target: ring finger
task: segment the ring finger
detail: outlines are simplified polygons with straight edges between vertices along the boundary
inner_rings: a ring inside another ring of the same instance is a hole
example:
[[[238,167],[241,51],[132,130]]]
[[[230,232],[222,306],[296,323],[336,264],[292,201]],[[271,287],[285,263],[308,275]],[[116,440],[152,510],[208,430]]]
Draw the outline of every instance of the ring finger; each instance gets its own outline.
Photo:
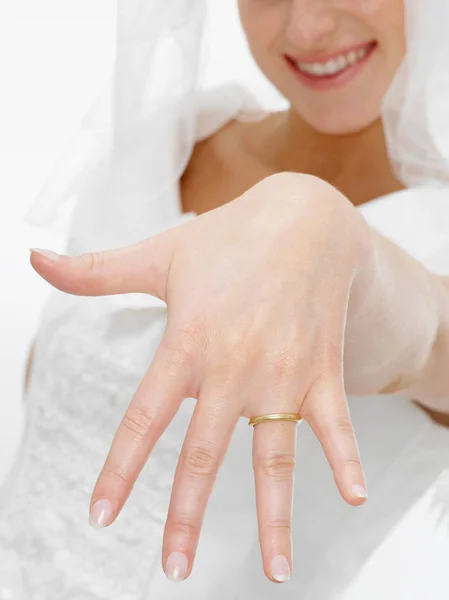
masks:
[[[292,512],[297,423],[289,421],[261,422],[254,427],[253,452],[253,464],[255,476],[257,510],[259,529],[259,538],[261,546],[264,570],[268,578],[275,582],[284,582],[289,579],[292,569],[292,551],[291,528]]]

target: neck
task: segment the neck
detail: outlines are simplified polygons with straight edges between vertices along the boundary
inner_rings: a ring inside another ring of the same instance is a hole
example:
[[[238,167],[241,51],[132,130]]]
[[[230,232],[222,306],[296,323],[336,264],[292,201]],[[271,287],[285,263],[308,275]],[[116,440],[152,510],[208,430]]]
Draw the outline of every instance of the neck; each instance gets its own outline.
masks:
[[[356,205],[377,197],[404,188],[393,173],[387,153],[383,126],[380,118],[366,128],[356,133],[341,135],[329,135],[320,133],[313,129],[291,108],[285,112],[272,113],[261,130],[262,139],[255,140],[259,159],[276,171],[290,171],[308,173],[323,179],[338,188]]]

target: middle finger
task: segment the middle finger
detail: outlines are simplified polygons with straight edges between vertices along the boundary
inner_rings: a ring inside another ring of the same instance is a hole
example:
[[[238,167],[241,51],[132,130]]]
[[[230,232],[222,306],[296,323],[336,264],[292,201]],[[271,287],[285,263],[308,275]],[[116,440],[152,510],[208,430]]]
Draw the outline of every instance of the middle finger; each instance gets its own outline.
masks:
[[[216,387],[213,392],[201,392],[187,432],[176,470],[164,536],[163,551],[163,562],[165,573],[170,580],[179,581],[185,579],[191,571],[206,507],[219,469],[229,444],[240,414],[232,410],[232,404],[224,396],[226,392],[219,397]]]

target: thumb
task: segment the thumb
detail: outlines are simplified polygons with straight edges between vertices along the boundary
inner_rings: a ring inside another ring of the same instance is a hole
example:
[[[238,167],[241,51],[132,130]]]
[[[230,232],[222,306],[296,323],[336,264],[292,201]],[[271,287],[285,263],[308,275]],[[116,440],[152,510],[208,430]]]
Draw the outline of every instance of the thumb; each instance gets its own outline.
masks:
[[[38,274],[54,287],[66,293],[83,296],[98,296],[131,293],[147,293],[165,301],[167,280],[174,253],[176,237],[174,233],[176,228],[163,232],[130,246],[101,252],[90,252],[75,256],[60,255],[48,250],[31,249],[30,263]]]

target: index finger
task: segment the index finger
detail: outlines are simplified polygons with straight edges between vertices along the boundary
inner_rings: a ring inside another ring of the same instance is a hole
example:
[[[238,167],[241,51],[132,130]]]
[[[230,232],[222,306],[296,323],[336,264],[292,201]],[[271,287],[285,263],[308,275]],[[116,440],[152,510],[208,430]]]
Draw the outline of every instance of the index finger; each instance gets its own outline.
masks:
[[[91,501],[90,522],[94,527],[104,527],[110,525],[117,517],[132,489],[154,446],[178,410],[181,403],[185,399],[187,379],[185,371],[174,357],[161,343],[146,374],[132,399],[112,442],[110,450],[96,484]]]

